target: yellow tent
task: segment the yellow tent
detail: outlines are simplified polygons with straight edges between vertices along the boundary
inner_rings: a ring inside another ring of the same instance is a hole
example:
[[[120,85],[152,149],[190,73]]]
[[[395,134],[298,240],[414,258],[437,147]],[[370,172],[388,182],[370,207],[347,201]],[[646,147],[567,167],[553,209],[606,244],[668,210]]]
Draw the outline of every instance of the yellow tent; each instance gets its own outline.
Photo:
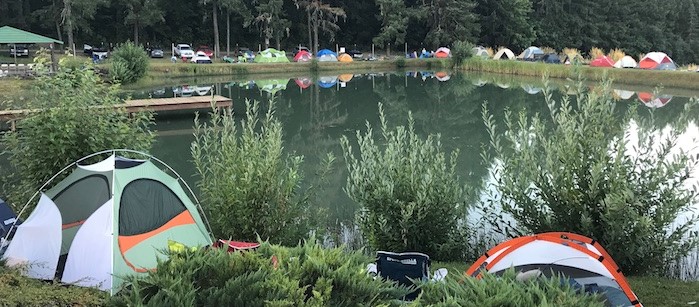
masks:
[[[343,53],[338,57],[338,61],[343,62],[352,62],[353,60],[351,56],[345,53]]]

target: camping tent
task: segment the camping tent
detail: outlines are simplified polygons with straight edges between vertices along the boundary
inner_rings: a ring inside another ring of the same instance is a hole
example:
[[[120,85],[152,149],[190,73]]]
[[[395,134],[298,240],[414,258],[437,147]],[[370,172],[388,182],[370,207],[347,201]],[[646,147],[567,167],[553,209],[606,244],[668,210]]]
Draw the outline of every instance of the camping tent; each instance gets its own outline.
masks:
[[[5,237],[9,233],[12,226],[16,224],[18,225],[22,223],[17,220],[17,216],[10,206],[4,200],[0,199],[0,238]]]
[[[442,47],[438,48],[434,55],[435,58],[447,58],[451,56],[450,49],[445,47]]]
[[[182,183],[193,197],[191,190],[175,171],[154,157],[133,151],[119,149],[119,153],[139,154],[148,158],[143,160],[129,159],[117,156],[115,151],[100,152],[81,159],[62,170],[53,179],[70,170],[70,174],[55,185],[49,180],[34,196],[40,195],[37,205],[24,223],[19,226],[4,256],[8,265],[27,265],[26,274],[33,278],[49,280],[56,279],[81,286],[98,287],[113,294],[120,289],[123,275],[142,274],[156,267],[158,258],[165,257],[158,251],[167,248],[169,239],[190,246],[210,245],[212,241],[197,208],[183,188]],[[105,154],[112,154],[107,158],[94,164],[85,165],[81,163]],[[170,176],[153,162],[160,163],[172,172],[177,178]],[[51,189],[43,190],[51,184]]]
[[[571,53],[573,54],[566,54],[563,61],[564,64],[569,65],[575,64],[582,63],[584,60],[581,55],[580,55],[576,53]]]
[[[311,60],[312,59],[312,55],[308,52],[304,50],[301,50],[295,55],[293,60],[296,62],[307,62]]]
[[[332,88],[338,81],[338,77],[336,76],[323,76],[325,77],[320,77],[318,80],[318,85],[323,88]]]
[[[610,58],[606,56],[599,56],[599,57],[592,61],[590,64],[591,67],[613,67],[614,65],[614,61]]]
[[[523,51],[518,57],[518,58],[529,61],[535,61],[537,57],[545,55],[544,54],[544,53],[541,49],[537,47],[531,46]]]
[[[343,53],[339,55],[338,60],[340,62],[351,62],[353,61],[352,57],[349,54]]]
[[[615,95],[619,97],[619,99],[626,100],[630,99],[636,93],[632,91],[615,89],[613,91]]]
[[[639,100],[645,105],[650,108],[659,108],[664,106],[672,100],[673,96],[669,95],[660,95],[656,96],[652,93],[646,92],[639,92],[637,95]]]
[[[635,68],[639,65],[638,64],[632,57],[628,56],[624,56],[623,58],[618,61],[614,64],[614,67],[619,68]]]
[[[285,90],[290,79],[268,79],[264,80],[255,80],[257,86],[260,91],[263,91],[273,95],[277,93],[278,91]]]
[[[549,277],[562,275],[580,290],[596,288],[610,306],[642,306],[635,295],[618,267],[611,257],[597,241],[580,235],[568,233],[545,233],[536,235],[521,237],[509,240],[494,247],[477,260],[466,272],[470,276],[479,277],[485,271],[496,274],[501,274],[509,268],[521,273],[526,272],[537,272],[541,275]]]
[[[481,87],[487,84],[488,82],[486,80],[480,79],[473,79],[472,82],[472,84],[476,86]]]
[[[664,53],[660,52],[650,52],[639,61],[639,68],[644,69],[667,70],[676,70],[676,66],[672,59]]]
[[[303,78],[299,78],[295,79],[295,83],[302,89],[304,89],[308,88],[312,84],[312,80],[311,79],[306,77],[301,77]]]
[[[494,56],[493,59],[496,60],[500,60],[504,56],[507,58],[505,59],[513,60],[515,59],[515,55],[514,54],[511,50],[507,48],[502,48],[504,49],[500,49]]]
[[[280,51],[273,48],[269,48],[260,52],[254,59],[254,63],[279,63],[290,62],[286,55],[285,51]]]
[[[338,61],[337,54],[327,49],[323,49],[319,51],[318,50],[317,57],[318,61],[325,62],[334,62]]]
[[[547,54],[546,54],[541,58],[543,62],[551,64],[561,64],[561,60],[559,56],[555,53],[549,53]]]
[[[477,46],[477,47],[472,48],[472,53],[474,57],[478,56],[479,57],[485,58],[489,58],[489,56],[488,52],[485,48],[481,46]]]

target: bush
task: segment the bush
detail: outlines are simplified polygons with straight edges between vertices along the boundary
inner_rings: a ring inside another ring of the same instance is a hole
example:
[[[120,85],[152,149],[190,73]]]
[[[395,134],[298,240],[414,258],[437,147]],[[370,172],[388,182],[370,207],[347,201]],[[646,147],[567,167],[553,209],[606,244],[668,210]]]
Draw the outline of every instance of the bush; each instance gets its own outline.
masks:
[[[401,69],[405,67],[406,65],[406,61],[404,57],[397,57],[394,61],[394,63],[397,69]]]
[[[458,67],[466,60],[473,56],[473,50],[472,50],[475,46],[474,44],[466,41],[456,41],[453,46],[451,50],[452,56],[453,66]]]
[[[124,108],[116,108],[112,105],[124,103],[118,95],[119,87],[104,84],[94,71],[90,63],[84,63],[85,69],[60,67],[55,77],[43,76],[38,78],[27,106],[28,109],[37,109],[41,111],[28,114],[17,122],[17,131],[8,132],[3,136],[2,143],[5,147],[15,174],[4,176],[12,180],[4,190],[11,191],[9,197],[14,204],[22,204],[29,200],[29,196],[51,177],[67,165],[89,154],[99,151],[116,148],[127,148],[143,151],[149,151],[153,138],[148,126],[152,123],[152,114],[148,112],[141,112],[130,115]]]
[[[584,295],[577,292],[564,279],[556,277],[527,282],[516,281],[514,271],[509,270],[502,277],[489,274],[484,274],[481,280],[469,277],[454,277],[449,273],[445,282],[427,282],[419,285],[422,290],[421,295],[410,306],[466,306],[479,307],[514,306],[575,306],[579,307],[586,306],[604,306],[601,298],[591,295]]]
[[[239,128],[229,109],[214,111],[208,123],[202,123],[197,116],[195,120],[195,140],[192,144],[191,151],[198,174],[201,178],[198,184],[202,194],[204,209],[211,218],[213,231],[216,236],[241,240],[255,240],[258,235],[274,242],[295,245],[309,233],[310,218],[308,213],[309,203],[307,197],[299,192],[302,179],[300,168],[303,157],[283,154],[282,125],[273,115],[273,102],[266,114],[260,116],[258,103],[247,102],[247,113]]]
[[[110,74],[113,79],[124,84],[128,84],[136,82],[146,75],[149,63],[149,59],[147,53],[139,46],[129,41],[118,46],[111,54],[111,67]]]
[[[264,243],[254,251],[228,253],[224,250],[189,250],[169,255],[169,259],[159,262],[156,270],[143,277],[128,277],[129,288],[111,300],[113,305],[124,306],[156,305],[161,306],[360,306],[399,305],[398,300],[409,291],[405,288],[394,287],[394,283],[372,278],[366,271],[366,266],[370,259],[358,252],[348,252],[342,248],[324,249],[313,241],[291,248],[287,248]]]
[[[453,152],[448,160],[442,148],[439,135],[422,139],[414,131],[412,114],[409,115],[408,127],[401,126],[389,131],[382,105],[378,105],[381,122],[382,144],[376,144],[372,127],[367,123],[367,132],[363,135],[357,130],[358,153],[357,157],[347,137],[342,137],[341,142],[349,174],[345,190],[349,197],[361,205],[356,220],[372,249],[400,252],[409,251],[418,251],[426,253],[438,259],[444,259],[449,256],[439,251],[449,243],[461,242],[458,238],[463,230],[459,221],[465,217],[464,190],[455,174],[457,151]]]
[[[560,103],[553,100],[547,88],[545,95],[551,114],[551,124],[547,125],[536,115],[530,121],[523,113],[516,118],[507,112],[504,135],[499,130],[484,106],[483,115],[491,137],[491,146],[496,155],[497,167],[493,174],[495,181],[494,185],[501,199],[492,199],[515,219],[520,232],[568,231],[588,236],[600,242],[626,273],[637,274],[662,273],[670,262],[686,255],[698,242],[696,234],[691,230],[698,220],[696,216],[685,221],[677,217],[690,212],[692,204],[697,201],[697,187],[684,187],[698,163],[695,157],[672,151],[678,136],[684,129],[681,124],[665,129],[666,137],[662,137],[647,128],[654,129],[653,116],[646,120],[638,117],[634,105],[623,115],[616,113],[609,82],[603,82],[594,91],[586,92],[581,81],[573,98],[565,96]],[[679,113],[676,123],[687,123],[690,115],[686,110]],[[638,141],[632,141],[631,134],[638,133]]]
[[[33,279],[23,276],[21,270],[6,267],[0,262],[0,305],[5,306],[100,306],[104,304],[108,297],[107,293],[95,289],[61,285],[48,283],[44,281]]]

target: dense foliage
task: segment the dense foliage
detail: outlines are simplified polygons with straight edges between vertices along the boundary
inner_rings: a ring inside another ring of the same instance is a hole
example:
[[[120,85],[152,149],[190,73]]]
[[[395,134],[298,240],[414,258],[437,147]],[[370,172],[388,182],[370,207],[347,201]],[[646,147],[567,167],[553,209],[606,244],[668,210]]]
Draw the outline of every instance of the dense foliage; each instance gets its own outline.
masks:
[[[358,252],[348,252],[342,248],[326,249],[312,241],[290,248],[263,243],[256,251],[228,253],[224,250],[188,250],[178,253],[170,253],[169,259],[159,263],[156,269],[143,278],[133,277],[128,279],[132,287],[113,299],[113,305],[124,306],[218,306],[398,306],[400,298],[409,291],[404,288],[395,287],[394,283],[374,278],[366,272],[366,267],[371,259]]]
[[[5,176],[11,186],[4,190],[10,191],[10,201],[16,205],[21,205],[46,181],[64,167],[80,158],[98,151],[117,148],[126,148],[148,152],[154,137],[148,128],[152,122],[152,114],[148,112],[128,113],[123,107],[117,108],[112,105],[123,103],[123,99],[118,96],[118,85],[106,85],[95,72],[89,63],[74,63],[69,60],[63,63],[55,75],[38,77],[35,88],[31,90],[31,100],[27,105],[27,109],[39,109],[43,111],[31,113],[17,122],[17,130],[5,133],[2,140],[15,174]]]
[[[466,213],[464,191],[455,172],[458,151],[454,151],[448,158],[442,147],[439,135],[422,138],[415,133],[412,114],[409,115],[408,125],[390,129],[386,120],[381,104],[379,110],[381,121],[381,140],[375,141],[372,127],[367,123],[367,131],[363,134],[357,131],[356,140],[358,145],[356,153],[347,137],[343,137],[341,141],[348,171],[346,191],[349,196],[360,205],[356,220],[372,249],[398,252],[411,251],[420,251],[441,260],[450,257],[457,257],[448,246],[463,243],[466,237],[461,222]],[[461,244],[460,249],[464,250],[465,246]]]
[[[286,154],[283,150],[281,122],[273,116],[273,107],[265,114],[259,114],[258,103],[247,102],[246,118],[238,124],[229,109],[218,109],[213,112],[209,121],[195,120],[195,140],[192,144],[191,149],[194,164],[200,177],[198,184],[203,199],[204,209],[210,218],[214,234],[219,237],[230,238],[238,240],[255,240],[259,236],[270,241],[295,245],[309,233],[311,216],[308,199],[300,190],[302,178],[299,167],[304,157]]]
[[[114,80],[126,84],[133,83],[141,79],[146,73],[149,65],[148,56],[144,50],[130,41],[118,46],[111,55],[111,68],[109,73]]]
[[[635,105],[622,115],[615,111],[616,105],[608,82],[602,84],[592,91],[586,91],[580,83],[575,97],[566,96],[559,102],[554,100],[548,90],[545,94],[551,117],[550,125],[535,115],[531,120],[523,113],[516,117],[507,112],[504,133],[497,128],[496,123],[485,107],[483,114],[491,139],[491,145],[496,161],[493,167],[494,186],[498,194],[485,206],[492,209],[496,204],[513,217],[520,232],[565,231],[582,234],[601,242],[624,271],[631,274],[663,273],[671,262],[684,256],[699,243],[697,235],[692,229],[698,217],[689,217],[692,204],[698,200],[696,186],[688,187],[687,182],[697,165],[697,158],[679,151],[676,147],[678,135],[682,133],[690,115],[685,111],[680,112],[674,126],[663,129],[663,136],[658,132],[652,116],[648,119],[637,116]]]
[[[356,45],[367,50],[374,41],[381,50],[393,43],[393,50],[402,50],[402,45],[407,42],[409,51],[452,44],[455,40],[468,40],[491,47],[506,46],[518,52],[531,44],[552,47],[559,51],[567,46],[587,52],[594,46],[607,50],[620,48],[633,57],[652,51],[665,51],[679,63],[699,63],[699,0],[612,0],[603,2],[592,0],[567,1],[551,0],[352,0],[299,0],[291,1],[271,0],[257,1],[235,0],[130,0],[126,1],[106,0],[16,0],[0,2],[0,24],[14,26],[63,39],[69,44],[76,43],[105,44],[115,44],[129,39],[143,43],[158,44],[167,49],[171,43],[183,42],[214,45],[219,51],[219,40],[227,41],[226,47],[234,50],[236,45],[255,48],[259,45],[266,46],[273,42],[285,50],[302,44],[312,48],[315,35],[321,48],[338,44],[351,48]],[[230,29],[231,35],[224,31],[218,29]]]
[[[571,288],[570,284],[563,279],[554,277],[549,279],[542,278],[525,282],[517,281],[515,271],[507,271],[501,277],[485,273],[481,280],[469,277],[448,275],[446,282],[427,282],[420,285],[422,292],[421,296],[409,306],[447,306],[480,307],[520,306],[554,306],[601,307],[605,305],[599,297],[588,294],[584,295]]]

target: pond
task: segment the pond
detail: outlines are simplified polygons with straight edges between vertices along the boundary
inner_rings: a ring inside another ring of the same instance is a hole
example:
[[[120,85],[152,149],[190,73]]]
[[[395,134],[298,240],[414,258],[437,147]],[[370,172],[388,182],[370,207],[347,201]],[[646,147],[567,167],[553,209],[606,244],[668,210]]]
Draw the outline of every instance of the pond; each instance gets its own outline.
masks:
[[[390,126],[407,124],[408,112],[412,112],[417,132],[423,135],[440,134],[446,151],[459,150],[458,173],[465,186],[480,188],[493,161],[482,161],[481,154],[488,137],[481,115],[482,106],[487,100],[487,107],[500,123],[506,109],[516,111],[526,108],[528,115],[539,113],[545,120],[549,113],[543,96],[541,80],[492,75],[450,74],[446,72],[393,72],[388,73],[322,75],[316,78],[305,77],[224,82],[184,82],[174,85],[131,92],[132,97],[137,98],[219,94],[233,99],[235,115],[240,119],[245,111],[245,100],[258,100],[266,108],[271,97],[275,97],[276,115],[283,123],[285,150],[304,156],[303,169],[308,182],[314,180],[313,175],[327,153],[332,153],[338,158],[334,170],[325,181],[320,195],[330,223],[347,223],[352,221],[357,205],[348,198],[342,189],[345,185],[346,172],[339,140],[344,135],[353,138],[356,130],[364,130],[367,122],[374,127],[379,126],[378,105],[383,103]],[[152,153],[171,165],[194,187],[197,179],[191,159],[190,148],[193,130],[194,112],[180,112],[160,113],[156,119],[157,139]],[[618,102],[624,106],[638,104],[643,114],[652,109],[659,127],[673,124],[676,116],[689,101],[688,96],[699,93],[666,91],[653,95],[654,89],[614,86]],[[559,98],[573,84],[557,81],[550,84],[554,91],[554,98]],[[202,110],[200,115],[205,116],[208,111]],[[621,113],[626,108],[617,108]]]

